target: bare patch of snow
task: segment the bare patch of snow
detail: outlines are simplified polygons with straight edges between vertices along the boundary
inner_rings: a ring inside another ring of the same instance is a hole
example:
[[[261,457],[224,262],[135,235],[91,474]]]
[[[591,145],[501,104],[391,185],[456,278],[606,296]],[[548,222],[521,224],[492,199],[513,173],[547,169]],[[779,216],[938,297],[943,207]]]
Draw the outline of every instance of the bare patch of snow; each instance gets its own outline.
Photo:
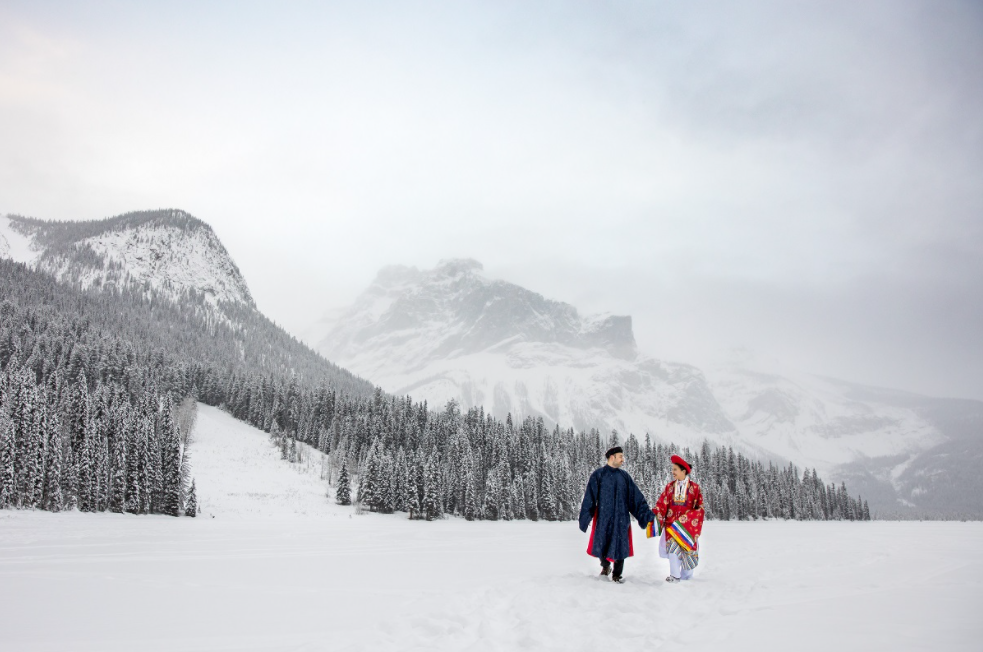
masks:
[[[14,261],[31,265],[37,261],[42,252],[35,246],[32,238],[21,233],[12,227],[10,218],[6,216],[0,216],[0,258],[8,258]]]

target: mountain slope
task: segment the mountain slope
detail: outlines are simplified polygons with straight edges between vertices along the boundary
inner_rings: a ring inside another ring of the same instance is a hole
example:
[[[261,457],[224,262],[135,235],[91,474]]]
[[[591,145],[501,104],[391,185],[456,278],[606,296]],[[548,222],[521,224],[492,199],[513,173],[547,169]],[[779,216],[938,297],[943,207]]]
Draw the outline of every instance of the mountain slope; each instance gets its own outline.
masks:
[[[175,209],[131,213],[104,220],[81,222],[53,222],[15,216],[0,217],[0,255],[50,273],[63,282],[70,282],[82,288],[121,286],[147,287],[175,301],[188,292],[200,294],[213,305],[223,302],[256,307],[243,277],[222,244],[208,225],[184,212]]]
[[[482,405],[494,416],[542,416],[546,421],[585,430],[592,428],[652,435],[661,440],[695,447],[706,440],[762,458],[794,461],[857,487],[882,514],[915,514],[938,509],[935,499],[942,496],[949,514],[983,514],[980,486],[969,467],[983,450],[983,402],[954,402],[859,386],[803,374],[763,373],[747,362],[702,370],[690,365],[659,360],[637,352],[629,317],[581,316],[576,309],[503,281],[486,278],[476,261],[451,260],[429,270],[400,267],[386,268],[351,307],[337,312],[314,327],[309,339],[325,356],[397,394],[409,394],[440,405],[453,398],[465,408]]]
[[[51,222],[13,216],[0,217],[0,301],[23,310],[38,310],[40,324],[81,321],[94,335],[79,351],[117,348],[123,352],[104,353],[117,373],[130,373],[126,368],[144,364],[161,365],[181,377],[172,381],[187,391],[189,367],[199,370],[194,373],[264,375],[285,386],[331,387],[353,396],[372,396],[375,387],[324,359],[260,313],[237,266],[209,226],[181,210],[133,212],[105,220],[81,222]],[[44,357],[55,355],[42,349],[36,352],[38,371],[61,362]],[[73,367],[97,366],[94,352],[81,355]],[[197,389],[205,391],[199,376]]]
[[[316,344],[319,351],[396,393],[417,395],[441,404],[454,397],[466,408],[481,405],[498,418],[508,415],[543,416],[547,421],[584,430],[594,427],[640,430],[640,419],[651,416],[677,427],[681,437],[690,430],[725,434],[733,429],[709,391],[701,372],[692,366],[659,361],[638,355],[629,317],[607,315],[581,316],[573,306],[550,300],[511,283],[486,278],[475,261],[450,260],[429,271],[397,266],[385,269],[352,307],[319,326],[326,332]]]

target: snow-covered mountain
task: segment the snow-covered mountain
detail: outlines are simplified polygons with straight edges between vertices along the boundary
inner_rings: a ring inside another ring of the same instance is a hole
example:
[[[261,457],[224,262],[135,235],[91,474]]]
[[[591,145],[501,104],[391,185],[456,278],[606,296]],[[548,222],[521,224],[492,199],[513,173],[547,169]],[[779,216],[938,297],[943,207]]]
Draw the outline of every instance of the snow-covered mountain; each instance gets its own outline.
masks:
[[[0,255],[53,274],[60,280],[76,284],[82,288],[125,284],[147,287],[159,294],[177,301],[188,292],[199,293],[212,305],[227,302],[254,307],[254,303],[244,279],[221,242],[207,224],[180,210],[161,210],[127,214],[104,220],[84,222],[52,222],[14,216],[0,217]]]
[[[466,408],[480,405],[496,416],[542,416],[547,422],[582,430],[596,427],[698,447],[705,440],[737,448],[751,454],[816,468],[824,475],[850,482],[851,491],[862,490],[883,513],[927,508],[942,497],[953,512],[983,513],[983,483],[962,475],[969,460],[983,462],[983,403],[927,398],[895,391],[873,389],[804,374],[764,373],[745,360],[702,370],[687,364],[659,360],[637,351],[629,316],[581,315],[575,308],[506,282],[486,277],[479,262],[471,260],[449,260],[428,271],[407,267],[386,267],[350,308],[334,312],[312,328],[306,339],[328,358],[396,394],[407,394],[439,404],[454,398]]]

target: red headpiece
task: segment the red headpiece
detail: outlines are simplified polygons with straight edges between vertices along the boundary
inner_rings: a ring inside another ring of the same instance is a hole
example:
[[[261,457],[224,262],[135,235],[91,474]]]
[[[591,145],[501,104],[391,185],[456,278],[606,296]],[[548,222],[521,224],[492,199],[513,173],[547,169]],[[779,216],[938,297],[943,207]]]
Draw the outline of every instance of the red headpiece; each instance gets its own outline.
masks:
[[[687,473],[691,472],[691,465],[687,462],[681,457],[677,455],[673,455],[671,458],[671,462],[678,465],[682,468],[686,470]]]

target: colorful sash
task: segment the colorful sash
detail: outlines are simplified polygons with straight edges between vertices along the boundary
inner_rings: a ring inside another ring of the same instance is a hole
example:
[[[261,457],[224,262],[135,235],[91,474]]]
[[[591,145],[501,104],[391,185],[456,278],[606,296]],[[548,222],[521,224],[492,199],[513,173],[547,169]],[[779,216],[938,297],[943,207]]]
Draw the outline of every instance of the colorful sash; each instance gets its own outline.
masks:
[[[699,557],[697,550],[687,551],[681,547],[675,538],[670,538],[667,543],[666,548],[668,553],[677,555],[683,568],[687,570],[693,570],[698,565]]]
[[[695,551],[697,548],[697,544],[695,538],[679,520],[676,520],[668,527],[667,532],[670,538],[675,541],[678,546],[688,553]]]
[[[675,521],[667,527],[667,534],[666,549],[668,553],[676,554],[679,558],[682,566],[688,570],[693,570],[699,563],[698,545],[695,537],[681,520],[689,520],[685,514],[681,519]],[[701,526],[693,529],[702,530]],[[696,520],[697,527],[701,521]]]

